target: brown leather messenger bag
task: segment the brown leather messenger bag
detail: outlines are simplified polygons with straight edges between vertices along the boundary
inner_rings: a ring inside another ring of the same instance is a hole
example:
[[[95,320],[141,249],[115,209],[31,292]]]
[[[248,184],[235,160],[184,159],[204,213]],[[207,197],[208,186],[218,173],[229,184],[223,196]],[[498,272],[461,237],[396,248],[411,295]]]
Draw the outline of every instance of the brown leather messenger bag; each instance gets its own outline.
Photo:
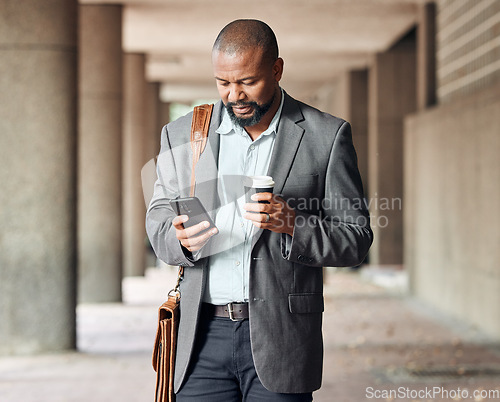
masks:
[[[180,292],[179,287],[183,274],[183,267],[179,266],[177,281],[174,288],[168,294],[168,299],[159,307],[158,316],[158,327],[155,340],[152,361],[153,367],[157,374],[156,383],[155,402],[175,402],[174,383],[174,372],[177,334],[177,330],[180,317],[179,307],[180,301]],[[195,167],[200,157],[206,146],[213,105],[204,104],[194,108],[191,130],[191,146],[193,153],[190,190],[190,196],[193,197],[195,193]]]

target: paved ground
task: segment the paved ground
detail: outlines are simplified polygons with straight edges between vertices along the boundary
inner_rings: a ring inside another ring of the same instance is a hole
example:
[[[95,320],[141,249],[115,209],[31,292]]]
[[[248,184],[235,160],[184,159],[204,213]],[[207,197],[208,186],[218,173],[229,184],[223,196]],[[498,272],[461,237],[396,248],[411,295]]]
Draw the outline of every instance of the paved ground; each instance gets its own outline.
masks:
[[[481,334],[436,313],[403,296],[404,276],[364,270],[362,274],[345,271],[330,271],[325,289],[326,303],[324,318],[325,360],[323,388],[314,394],[316,402],[357,402],[373,400],[388,401],[454,401],[458,400],[481,401],[500,400],[500,346],[491,343]],[[127,278],[124,282],[124,304],[82,305],[78,306],[78,338],[79,352],[28,357],[0,358],[0,402],[147,402],[153,400],[154,376],[150,362],[150,353],[156,327],[156,309],[171,285],[175,274],[168,269],[149,269],[145,278]],[[374,280],[384,286],[372,284]]]

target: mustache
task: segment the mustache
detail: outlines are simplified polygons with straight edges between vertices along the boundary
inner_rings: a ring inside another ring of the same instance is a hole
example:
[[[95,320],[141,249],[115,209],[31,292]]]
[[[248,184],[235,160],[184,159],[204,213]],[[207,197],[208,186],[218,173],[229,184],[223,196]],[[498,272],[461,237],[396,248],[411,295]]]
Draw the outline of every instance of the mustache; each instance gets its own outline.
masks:
[[[229,107],[233,108],[234,107],[239,107],[252,106],[254,107],[259,105],[257,103],[253,101],[249,101],[245,102],[241,101],[242,102],[228,102],[226,106],[226,107],[230,108]]]

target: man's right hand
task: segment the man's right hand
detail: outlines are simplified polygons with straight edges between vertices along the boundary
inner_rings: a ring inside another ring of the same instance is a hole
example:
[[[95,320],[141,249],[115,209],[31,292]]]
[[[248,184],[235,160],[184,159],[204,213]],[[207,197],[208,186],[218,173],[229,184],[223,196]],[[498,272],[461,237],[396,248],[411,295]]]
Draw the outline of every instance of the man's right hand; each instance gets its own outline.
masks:
[[[195,252],[201,249],[208,241],[212,236],[218,233],[217,227],[207,231],[206,230],[210,225],[207,221],[200,222],[199,224],[184,229],[183,223],[187,222],[189,218],[187,215],[180,215],[173,218],[172,224],[176,231],[176,236],[182,246],[191,252]],[[204,231],[206,232],[199,234]]]

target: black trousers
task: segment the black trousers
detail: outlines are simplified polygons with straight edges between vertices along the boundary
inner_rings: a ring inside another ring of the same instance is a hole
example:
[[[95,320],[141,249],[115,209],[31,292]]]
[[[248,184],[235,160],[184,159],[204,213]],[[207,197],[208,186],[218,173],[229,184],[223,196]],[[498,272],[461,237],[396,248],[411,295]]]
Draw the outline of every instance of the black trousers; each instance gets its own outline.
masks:
[[[263,387],[256,373],[252,356],[250,343],[249,322],[245,320],[235,322],[227,318],[209,317],[202,311],[202,316],[193,355],[185,382],[176,396],[177,402],[295,402],[312,402],[312,393],[298,394],[284,394],[272,392]]]

